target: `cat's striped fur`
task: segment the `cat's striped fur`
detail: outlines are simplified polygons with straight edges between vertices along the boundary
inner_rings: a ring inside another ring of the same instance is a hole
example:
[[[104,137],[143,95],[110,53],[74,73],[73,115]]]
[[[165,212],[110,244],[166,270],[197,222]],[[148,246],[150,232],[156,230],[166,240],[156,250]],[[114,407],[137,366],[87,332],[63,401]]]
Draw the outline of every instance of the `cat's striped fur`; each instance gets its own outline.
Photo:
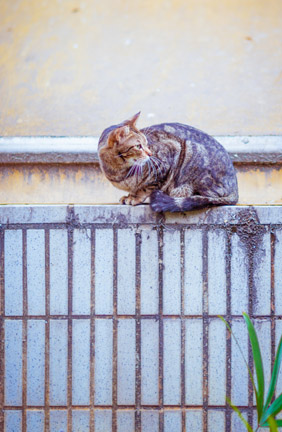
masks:
[[[169,211],[173,212],[186,211],[211,205],[218,205],[235,204],[238,200],[238,189],[235,171],[229,156],[226,151],[215,139],[203,132],[190,126],[177,123],[165,123],[138,130],[135,123],[141,113],[137,113],[133,118],[122,123],[108,128],[102,134],[99,141],[98,149],[100,164],[104,173],[114,186],[129,192],[129,195],[122,197],[120,201],[123,204],[137,205],[143,202],[150,196],[151,208],[157,212]]]

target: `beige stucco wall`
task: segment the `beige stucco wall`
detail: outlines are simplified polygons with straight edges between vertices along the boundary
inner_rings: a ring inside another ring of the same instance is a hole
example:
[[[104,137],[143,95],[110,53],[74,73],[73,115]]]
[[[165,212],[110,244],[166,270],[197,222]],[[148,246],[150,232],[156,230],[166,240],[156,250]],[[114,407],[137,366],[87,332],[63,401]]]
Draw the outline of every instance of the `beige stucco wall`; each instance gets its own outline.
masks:
[[[30,164],[24,165],[14,165],[0,166],[0,204],[39,204],[43,203],[48,204],[72,203],[89,204],[118,204],[119,198],[126,193],[113,187],[109,181],[102,174],[97,165],[34,165]],[[237,172],[239,191],[239,205],[251,204],[256,205],[266,204],[271,205],[282,204],[282,167],[271,168],[266,167],[242,168],[238,167]]]
[[[142,109],[141,126],[164,121],[177,121],[191,124],[213,134],[269,134],[282,132],[281,117],[282,72],[281,55],[282,27],[282,2],[278,0],[162,0],[0,0],[0,135],[99,135],[102,129],[108,125],[117,122]]]

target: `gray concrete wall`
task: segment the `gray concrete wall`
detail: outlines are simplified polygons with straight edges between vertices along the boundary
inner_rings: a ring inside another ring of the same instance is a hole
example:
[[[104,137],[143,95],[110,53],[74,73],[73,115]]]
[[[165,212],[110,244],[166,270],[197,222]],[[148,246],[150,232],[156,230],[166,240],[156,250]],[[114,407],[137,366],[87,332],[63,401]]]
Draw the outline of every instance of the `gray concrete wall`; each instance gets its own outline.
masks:
[[[198,432],[245,431],[224,400],[227,394],[238,405],[251,422],[256,423],[253,406],[254,402],[247,370],[236,345],[217,315],[222,314],[231,324],[248,359],[251,355],[241,311],[247,311],[254,320],[262,348],[266,378],[268,382],[275,349],[282,331],[282,207],[224,207],[178,215],[159,216],[151,212],[148,206],[131,207],[123,206],[2,206],[0,210],[0,333],[0,429],[9,432],[27,431],[124,432],[174,432],[187,431]],[[277,393],[282,391],[282,378],[280,374]]]

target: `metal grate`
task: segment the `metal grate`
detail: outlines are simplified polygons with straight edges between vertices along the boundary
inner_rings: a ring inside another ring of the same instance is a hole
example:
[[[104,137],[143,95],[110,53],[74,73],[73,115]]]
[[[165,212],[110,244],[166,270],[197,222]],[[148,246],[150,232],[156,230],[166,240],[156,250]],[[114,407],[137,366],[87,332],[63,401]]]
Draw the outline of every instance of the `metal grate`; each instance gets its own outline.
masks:
[[[19,212],[19,218],[8,219],[2,211],[0,236],[1,295],[0,348],[0,430],[22,432],[59,431],[123,432],[234,431],[239,432],[244,430],[225,401],[226,394],[243,411],[250,422],[255,424],[254,397],[246,369],[237,348],[218,316],[222,315],[229,321],[240,340],[252,366],[246,331],[241,314],[244,309],[254,318],[263,350],[267,380],[274,360],[275,345],[282,331],[282,215],[269,207],[269,222],[254,216],[254,209],[237,209],[214,209],[207,220],[178,216],[156,221],[124,217],[112,223],[103,214],[103,206],[92,206],[86,215],[85,209],[66,209],[66,217],[52,222],[52,215],[47,222],[35,216],[20,221],[22,211],[15,207],[12,212]],[[282,391],[281,376],[277,391]],[[115,206],[116,217],[120,210]]]

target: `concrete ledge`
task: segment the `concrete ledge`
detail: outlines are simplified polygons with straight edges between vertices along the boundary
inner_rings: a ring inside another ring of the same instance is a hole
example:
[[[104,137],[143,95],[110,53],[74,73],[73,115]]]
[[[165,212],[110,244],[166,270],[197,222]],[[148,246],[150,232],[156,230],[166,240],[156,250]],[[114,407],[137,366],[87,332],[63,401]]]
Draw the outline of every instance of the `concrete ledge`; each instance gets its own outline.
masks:
[[[116,225],[122,228],[124,225],[137,224],[144,225],[148,224],[165,225],[171,224],[176,225],[228,225],[233,224],[242,225],[251,223],[254,224],[282,224],[282,206],[228,206],[216,207],[195,211],[183,213],[167,213],[163,215],[152,212],[149,205],[141,205],[136,207],[119,205],[76,205],[72,206],[62,205],[2,205],[0,208],[0,224],[4,225],[21,224],[68,224],[74,228],[78,228],[86,224],[103,224]]]
[[[99,137],[0,137],[0,164],[44,164],[48,163],[71,164],[98,164],[97,146]],[[267,135],[263,136],[214,136],[227,150],[235,164],[282,164],[282,135]]]

